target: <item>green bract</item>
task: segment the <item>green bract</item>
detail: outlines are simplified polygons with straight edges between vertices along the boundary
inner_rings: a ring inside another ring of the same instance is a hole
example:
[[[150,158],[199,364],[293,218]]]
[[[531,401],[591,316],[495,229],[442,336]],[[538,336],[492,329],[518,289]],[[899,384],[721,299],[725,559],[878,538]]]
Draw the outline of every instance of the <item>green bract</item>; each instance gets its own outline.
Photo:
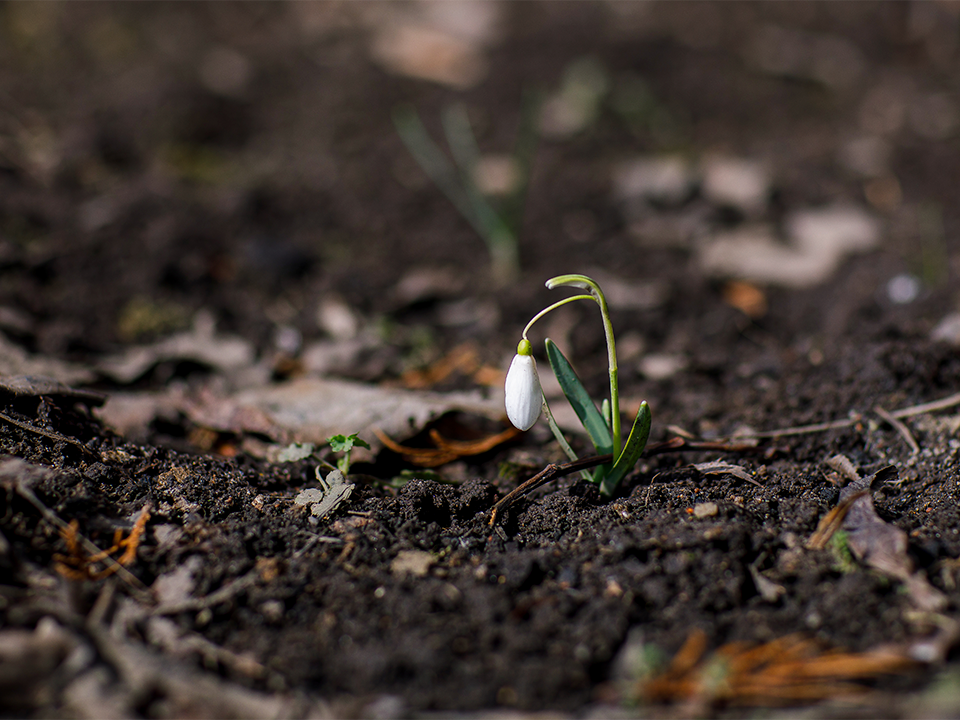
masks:
[[[572,366],[554,342],[548,338],[545,342],[548,360],[564,393],[591,440],[598,455],[611,454],[611,462],[597,467],[590,478],[600,485],[601,493],[611,495],[625,476],[636,464],[643,452],[650,432],[651,413],[647,402],[641,403],[626,442],[622,442],[619,400],[618,370],[613,329],[606,300],[598,284],[589,277],[578,274],[556,276],[547,281],[546,288],[573,287],[585,290],[590,294],[575,295],[556,302],[535,315],[524,328],[520,347],[527,351],[516,356],[505,388],[506,404],[511,421],[521,416],[526,430],[537,420],[528,392],[534,387],[529,383],[520,383],[515,368],[519,358],[524,358],[523,363],[532,362],[527,334],[534,323],[548,313],[571,302],[582,300],[593,300],[599,305],[603,322],[608,353],[608,366],[610,394],[599,409],[587,392]],[[578,459],[554,420],[549,406],[540,392],[544,413],[554,435],[571,460]],[[518,413],[517,408],[525,408],[526,413]]]

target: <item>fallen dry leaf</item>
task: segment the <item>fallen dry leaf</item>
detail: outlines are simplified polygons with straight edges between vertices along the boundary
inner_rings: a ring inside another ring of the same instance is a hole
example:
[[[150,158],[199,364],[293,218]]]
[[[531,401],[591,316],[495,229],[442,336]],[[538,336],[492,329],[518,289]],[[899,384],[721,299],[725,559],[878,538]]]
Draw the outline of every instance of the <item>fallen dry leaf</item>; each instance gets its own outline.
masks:
[[[432,393],[382,387],[344,380],[304,378],[287,383],[243,391],[231,397],[230,401],[246,412],[257,411],[267,418],[271,426],[268,436],[286,443],[294,441],[322,444],[333,434],[356,433],[372,444],[371,450],[355,449],[353,460],[358,461],[372,456],[379,449],[374,427],[389,435],[410,435],[447,412],[460,411],[498,420],[503,416],[502,389],[491,389],[487,398],[476,392]]]
[[[880,241],[880,229],[877,220],[863,209],[839,207],[795,212],[786,220],[786,227],[789,243],[782,242],[769,227],[758,225],[718,234],[701,247],[698,263],[709,276],[736,278],[745,281],[797,288],[813,286],[828,279],[847,255],[870,250]]]
[[[842,526],[847,533],[848,546],[857,559],[887,575],[903,581],[913,602],[920,608],[926,610],[941,610],[947,605],[947,598],[929,583],[923,574],[915,570],[913,562],[908,553],[908,541],[906,533],[899,528],[884,521],[876,514],[872,498],[868,493],[856,499],[850,507]],[[841,491],[840,501],[870,487],[871,478],[853,482]]]
[[[191,360],[227,373],[233,373],[254,366],[256,352],[250,343],[238,337],[216,334],[215,329],[215,319],[207,312],[203,311],[196,314],[193,327],[190,331],[176,334],[150,345],[132,347],[122,354],[106,358],[96,365],[98,370],[119,383],[129,383],[140,377],[159,362],[174,360]]]
[[[908,553],[908,538],[904,531],[880,518],[875,510],[870,490],[897,476],[896,468],[889,465],[868,478],[860,478],[848,459],[837,455],[826,462],[852,480],[841,492],[838,505],[822,519],[815,532],[808,541],[807,548],[821,549],[839,528],[847,533],[847,545],[857,560],[905,584],[910,598],[919,609],[931,611],[943,610],[947,603],[947,597],[931,585],[923,573],[915,570],[913,562]]]
[[[99,414],[108,424],[128,435],[145,434],[148,426],[155,416],[173,417],[181,413],[192,423],[215,431],[243,435],[253,433],[278,443],[307,442],[322,445],[332,435],[355,432],[369,442],[374,442],[373,431],[375,427],[390,435],[409,436],[447,412],[460,411],[496,420],[503,416],[502,388],[498,386],[487,390],[488,398],[478,392],[434,393],[376,386],[352,381],[316,378],[301,378],[290,382],[251,388],[229,395],[220,395],[208,389],[188,393],[173,391],[161,394],[128,394],[112,396]],[[371,450],[357,449],[354,460],[368,458],[380,448],[375,445]]]
[[[8,376],[39,376],[51,378],[68,385],[87,383],[95,379],[96,375],[90,368],[51,357],[30,354],[18,345],[8,340],[4,334],[0,331],[0,375]]]

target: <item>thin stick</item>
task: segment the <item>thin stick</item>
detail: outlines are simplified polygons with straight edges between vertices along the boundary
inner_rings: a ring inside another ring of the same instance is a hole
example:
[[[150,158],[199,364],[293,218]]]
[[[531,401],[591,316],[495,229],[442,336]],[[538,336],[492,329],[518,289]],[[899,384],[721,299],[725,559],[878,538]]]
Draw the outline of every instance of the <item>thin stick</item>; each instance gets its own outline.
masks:
[[[878,406],[874,408],[874,412],[896,429],[910,447],[913,455],[920,453],[920,449],[918,444],[905,424],[892,414],[881,407]]]
[[[66,442],[75,446],[84,452],[92,456],[96,457],[96,453],[81,443],[77,440],[55,432],[36,427],[31,424],[19,421],[1,412],[0,413],[0,419],[24,430],[35,433],[53,440]]]
[[[849,427],[862,420],[862,416],[858,414],[853,417],[846,419],[808,425],[785,428],[777,430],[749,433],[744,437],[761,438],[772,438],[785,436],[807,434],[826,431],[832,429]]]
[[[746,437],[767,438],[814,433],[833,429],[849,427],[862,420],[862,415],[856,414],[847,419],[761,432],[751,432]],[[878,411],[877,414],[899,430],[892,420],[905,418],[951,408],[960,405],[960,392],[942,399],[905,408],[886,413],[890,418]]]
[[[38,510],[43,518],[62,531],[70,526],[58,516],[52,510],[42,503],[30,489],[18,484],[15,491]],[[111,557],[106,556],[103,561],[110,567],[116,567],[115,573],[141,595],[140,600],[149,603],[153,603],[153,596],[149,589],[134,575]],[[94,543],[78,532],[77,536],[86,551],[93,555],[101,554],[103,551]]]
[[[549,464],[542,471],[525,481],[494,505],[489,525],[495,525],[499,513],[504,511],[518,499],[544,484],[558,478],[580,471],[611,462],[612,454],[592,456],[560,464]],[[721,441],[696,441],[681,437],[675,437],[662,442],[648,445],[644,452],[645,457],[673,451],[706,451],[743,452],[759,449],[757,443],[748,441],[737,443]]]
[[[612,454],[593,456],[561,464],[550,463],[543,470],[524,482],[494,505],[489,523],[490,527],[496,524],[499,510],[508,508],[517,499],[546,483],[556,478],[611,462]]]
[[[204,609],[230,600],[235,596],[249,587],[255,584],[260,574],[260,570],[255,567],[244,575],[229,582],[217,590],[201,598],[189,598],[182,601],[156,607],[152,611],[151,615],[167,615]]]
[[[890,414],[895,418],[904,418],[950,408],[955,406],[960,405],[960,392],[946,398],[894,411]]]

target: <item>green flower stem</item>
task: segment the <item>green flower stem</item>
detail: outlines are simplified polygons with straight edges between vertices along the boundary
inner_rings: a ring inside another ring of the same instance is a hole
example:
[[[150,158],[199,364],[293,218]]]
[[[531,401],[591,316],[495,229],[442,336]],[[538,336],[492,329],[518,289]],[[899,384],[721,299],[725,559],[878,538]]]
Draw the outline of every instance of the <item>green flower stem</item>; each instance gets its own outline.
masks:
[[[615,460],[619,459],[621,452],[621,421],[619,407],[619,397],[618,366],[616,354],[614,333],[606,300],[598,286],[595,286],[603,320],[608,352],[608,363],[610,386],[610,410],[611,432],[613,443],[613,456]]]
[[[614,334],[608,306],[604,296],[598,284],[589,277],[579,274],[571,274],[554,277],[547,281],[546,285],[549,290],[559,286],[571,286],[589,290],[590,296],[581,295],[568,298],[568,301],[588,297],[596,301],[600,307],[603,322],[608,354],[608,364],[610,384],[610,410],[611,432],[613,444],[613,456],[615,460],[619,459],[622,446],[619,401],[618,365],[617,363]],[[552,307],[542,312],[548,312]]]
[[[522,338],[526,339],[528,331],[538,320],[550,312],[562,306],[575,301],[582,300],[596,300],[592,295],[576,295],[564,299],[553,304],[537,313],[527,324],[523,330],[522,334]]]

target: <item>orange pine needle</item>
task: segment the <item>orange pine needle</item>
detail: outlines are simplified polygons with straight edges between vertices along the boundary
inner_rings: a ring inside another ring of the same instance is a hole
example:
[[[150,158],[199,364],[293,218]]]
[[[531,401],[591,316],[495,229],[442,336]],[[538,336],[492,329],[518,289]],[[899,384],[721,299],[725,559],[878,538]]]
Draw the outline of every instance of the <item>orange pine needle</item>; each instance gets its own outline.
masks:
[[[405,460],[422,467],[436,467],[460,458],[484,453],[517,436],[520,431],[511,427],[497,434],[471,441],[457,441],[444,438],[433,428],[429,434],[436,448],[416,448],[403,446],[378,429],[373,430],[377,437],[387,448],[398,454]]]
[[[886,675],[902,673],[917,665],[910,657],[886,651],[851,653],[839,650],[823,650],[821,644],[800,635],[789,635],[761,645],[753,646],[740,642],[726,644],[705,656],[707,638],[703,630],[693,630],[664,673],[638,685],[638,695],[649,702],[704,702],[711,706],[723,705],[742,706],[778,706],[861,696],[871,691],[868,687],[858,683]]]
[[[145,505],[126,539],[123,539],[123,530],[117,529],[114,533],[114,543],[110,548],[88,555],[83,553],[78,542],[79,524],[77,520],[72,520],[67,527],[60,531],[67,547],[68,555],[54,554],[54,566],[57,572],[71,580],[102,579],[116,573],[121,566],[125,566],[133,562],[143,533],[150,516],[149,505]],[[96,564],[109,560],[123,547],[123,554],[100,571],[95,568]]]

